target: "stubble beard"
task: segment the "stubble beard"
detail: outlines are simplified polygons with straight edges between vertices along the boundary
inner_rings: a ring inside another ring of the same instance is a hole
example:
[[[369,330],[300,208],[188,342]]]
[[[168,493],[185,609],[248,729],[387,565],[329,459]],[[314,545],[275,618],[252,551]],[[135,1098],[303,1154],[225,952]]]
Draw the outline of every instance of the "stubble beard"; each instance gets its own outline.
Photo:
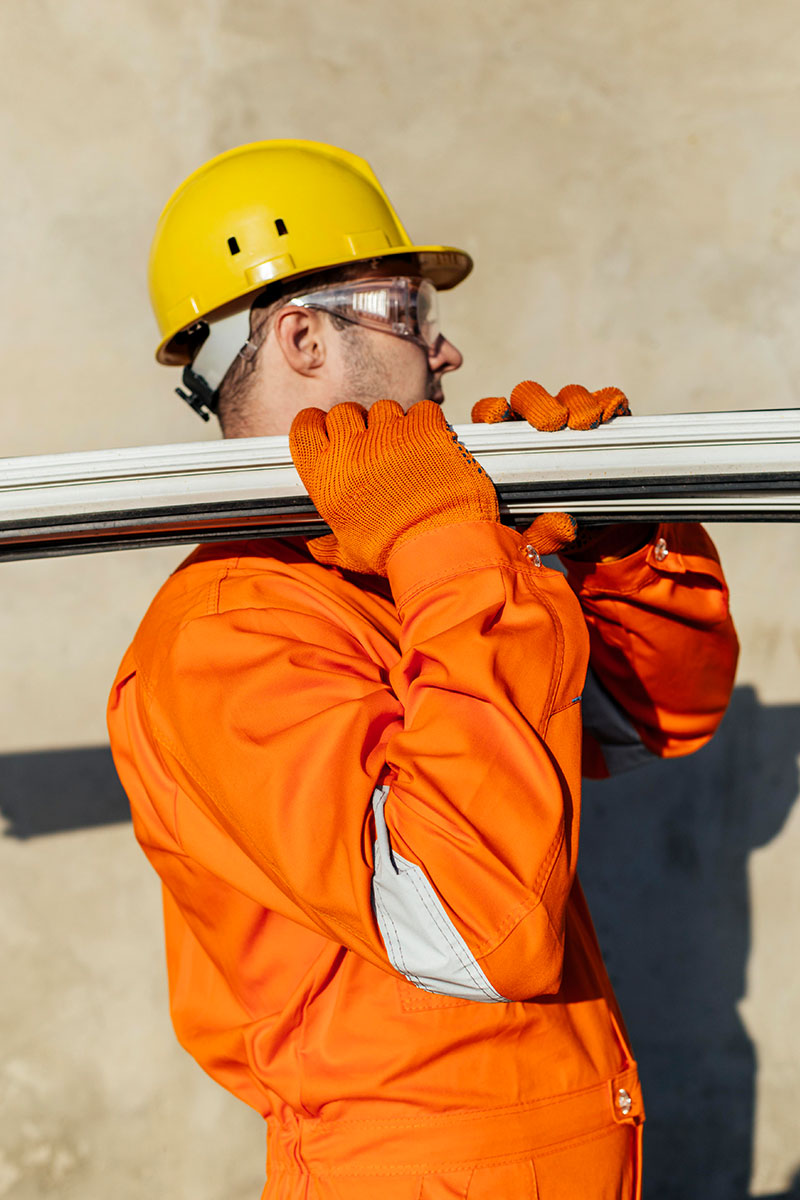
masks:
[[[380,398],[398,399],[390,368],[384,359],[376,353],[368,338],[364,337],[358,327],[350,326],[339,333],[346,340],[345,353],[345,376],[340,395],[336,399],[336,403],[351,400],[368,408]],[[426,375],[422,394],[409,401],[413,404],[422,399],[442,400],[441,385],[435,378],[426,359]]]

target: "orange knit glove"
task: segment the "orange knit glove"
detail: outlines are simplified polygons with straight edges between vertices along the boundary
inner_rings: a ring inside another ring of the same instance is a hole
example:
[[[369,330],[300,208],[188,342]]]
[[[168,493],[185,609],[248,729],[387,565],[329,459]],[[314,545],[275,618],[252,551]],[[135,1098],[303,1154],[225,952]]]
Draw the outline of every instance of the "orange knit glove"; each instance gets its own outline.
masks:
[[[608,387],[592,392],[577,384],[566,385],[554,397],[541,385],[533,381],[523,381],[515,386],[508,401],[505,397],[488,397],[477,401],[472,410],[472,423],[492,423],[525,420],[536,429],[545,432],[555,432],[567,427],[578,430],[590,430],[617,417],[631,414],[627,398],[618,388]],[[524,534],[532,549],[541,555],[565,551],[567,547],[579,544],[582,557],[591,558],[595,539],[600,544],[610,526],[601,526],[591,531],[579,531],[576,520],[564,512],[551,512],[538,516]],[[636,526],[628,526],[617,539],[626,545],[637,538]],[[605,561],[607,556],[598,556],[598,561]],[[607,558],[617,557],[612,552]]]
[[[571,384],[564,386],[554,398],[539,383],[524,380],[513,389],[509,401],[502,397],[490,397],[479,400],[472,409],[472,422],[477,423],[492,423],[523,419],[540,431],[553,432],[567,427],[578,430],[588,430],[621,415],[629,415],[630,411],[626,396],[617,388],[607,387],[591,393],[581,385]]]
[[[438,405],[429,400],[414,404],[406,414],[397,402],[383,399],[367,410],[353,402],[338,404],[327,413],[315,408],[304,409],[294,419],[290,433],[290,448],[294,464],[321,517],[330,525],[332,533],[308,543],[316,561],[358,572],[385,575],[388,556],[401,543],[433,528],[470,521],[498,521],[499,515],[497,495],[489,477],[457,439]]]

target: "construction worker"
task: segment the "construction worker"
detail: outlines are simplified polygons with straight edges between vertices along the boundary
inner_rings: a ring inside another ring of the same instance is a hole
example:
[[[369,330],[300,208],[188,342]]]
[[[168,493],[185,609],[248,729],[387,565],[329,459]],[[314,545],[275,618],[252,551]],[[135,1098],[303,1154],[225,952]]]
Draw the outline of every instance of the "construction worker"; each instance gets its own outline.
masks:
[[[177,190],[161,218],[151,254],[151,292],[161,331],[158,360],[184,367],[184,396],[203,416],[216,411],[226,437],[289,432],[295,466],[332,533],[310,542],[293,537],[202,546],[160,589],[121,664],[108,707],[112,750],[132,807],[136,835],[162,880],[172,1018],[179,1039],[209,1074],[267,1118],[269,1200],[445,1200],[608,1200],[640,1196],[642,1100],[635,1064],[576,875],[581,772],[594,776],[693,751],[711,738],[730,696],[737,652],[723,576],[711,541],[698,525],[612,526],[579,534],[565,515],[540,518],[524,535],[500,523],[493,483],[458,442],[441,412],[442,379],[462,358],[437,327],[436,293],[463,280],[472,263],[462,250],[412,243],[367,164],[344,151],[312,143],[280,140],[241,147],[208,163]],[[566,387],[555,397],[529,382],[476,406],[478,420],[529,419],[540,428],[589,427],[628,411],[622,392]],[[566,575],[541,564],[544,551],[561,546]]]

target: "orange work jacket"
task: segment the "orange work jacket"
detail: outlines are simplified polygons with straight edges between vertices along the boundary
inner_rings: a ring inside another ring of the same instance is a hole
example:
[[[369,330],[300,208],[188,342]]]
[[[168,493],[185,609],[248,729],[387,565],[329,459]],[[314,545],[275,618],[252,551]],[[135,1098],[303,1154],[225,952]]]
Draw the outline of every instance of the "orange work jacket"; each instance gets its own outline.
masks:
[[[564,1097],[580,1096],[632,1069],[631,1054],[576,875],[582,746],[585,771],[596,776],[652,756],[683,755],[709,740],[729,700],[737,652],[723,576],[712,543],[699,525],[661,525],[649,546],[610,564],[571,563],[566,577],[528,557],[522,537],[497,523],[477,522],[432,531],[402,545],[390,560],[388,581],[320,566],[300,538],[201,546],[161,587],[123,661],[111,694],[109,720],[114,759],[131,804],[136,835],[163,882],[171,1013],[179,1040],[211,1076],[277,1124],[460,1112],[489,1113],[535,1103],[556,1117]]]

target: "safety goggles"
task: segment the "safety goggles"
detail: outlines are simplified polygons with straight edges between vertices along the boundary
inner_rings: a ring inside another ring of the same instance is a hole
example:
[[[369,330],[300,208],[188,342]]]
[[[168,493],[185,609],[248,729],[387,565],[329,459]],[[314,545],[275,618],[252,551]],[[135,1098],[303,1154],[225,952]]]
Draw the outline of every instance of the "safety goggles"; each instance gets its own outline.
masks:
[[[406,277],[333,284],[287,300],[289,305],[323,310],[336,315],[344,320],[396,336],[408,338],[428,349],[434,349],[440,336],[437,295],[434,285],[428,280],[414,280]]]

